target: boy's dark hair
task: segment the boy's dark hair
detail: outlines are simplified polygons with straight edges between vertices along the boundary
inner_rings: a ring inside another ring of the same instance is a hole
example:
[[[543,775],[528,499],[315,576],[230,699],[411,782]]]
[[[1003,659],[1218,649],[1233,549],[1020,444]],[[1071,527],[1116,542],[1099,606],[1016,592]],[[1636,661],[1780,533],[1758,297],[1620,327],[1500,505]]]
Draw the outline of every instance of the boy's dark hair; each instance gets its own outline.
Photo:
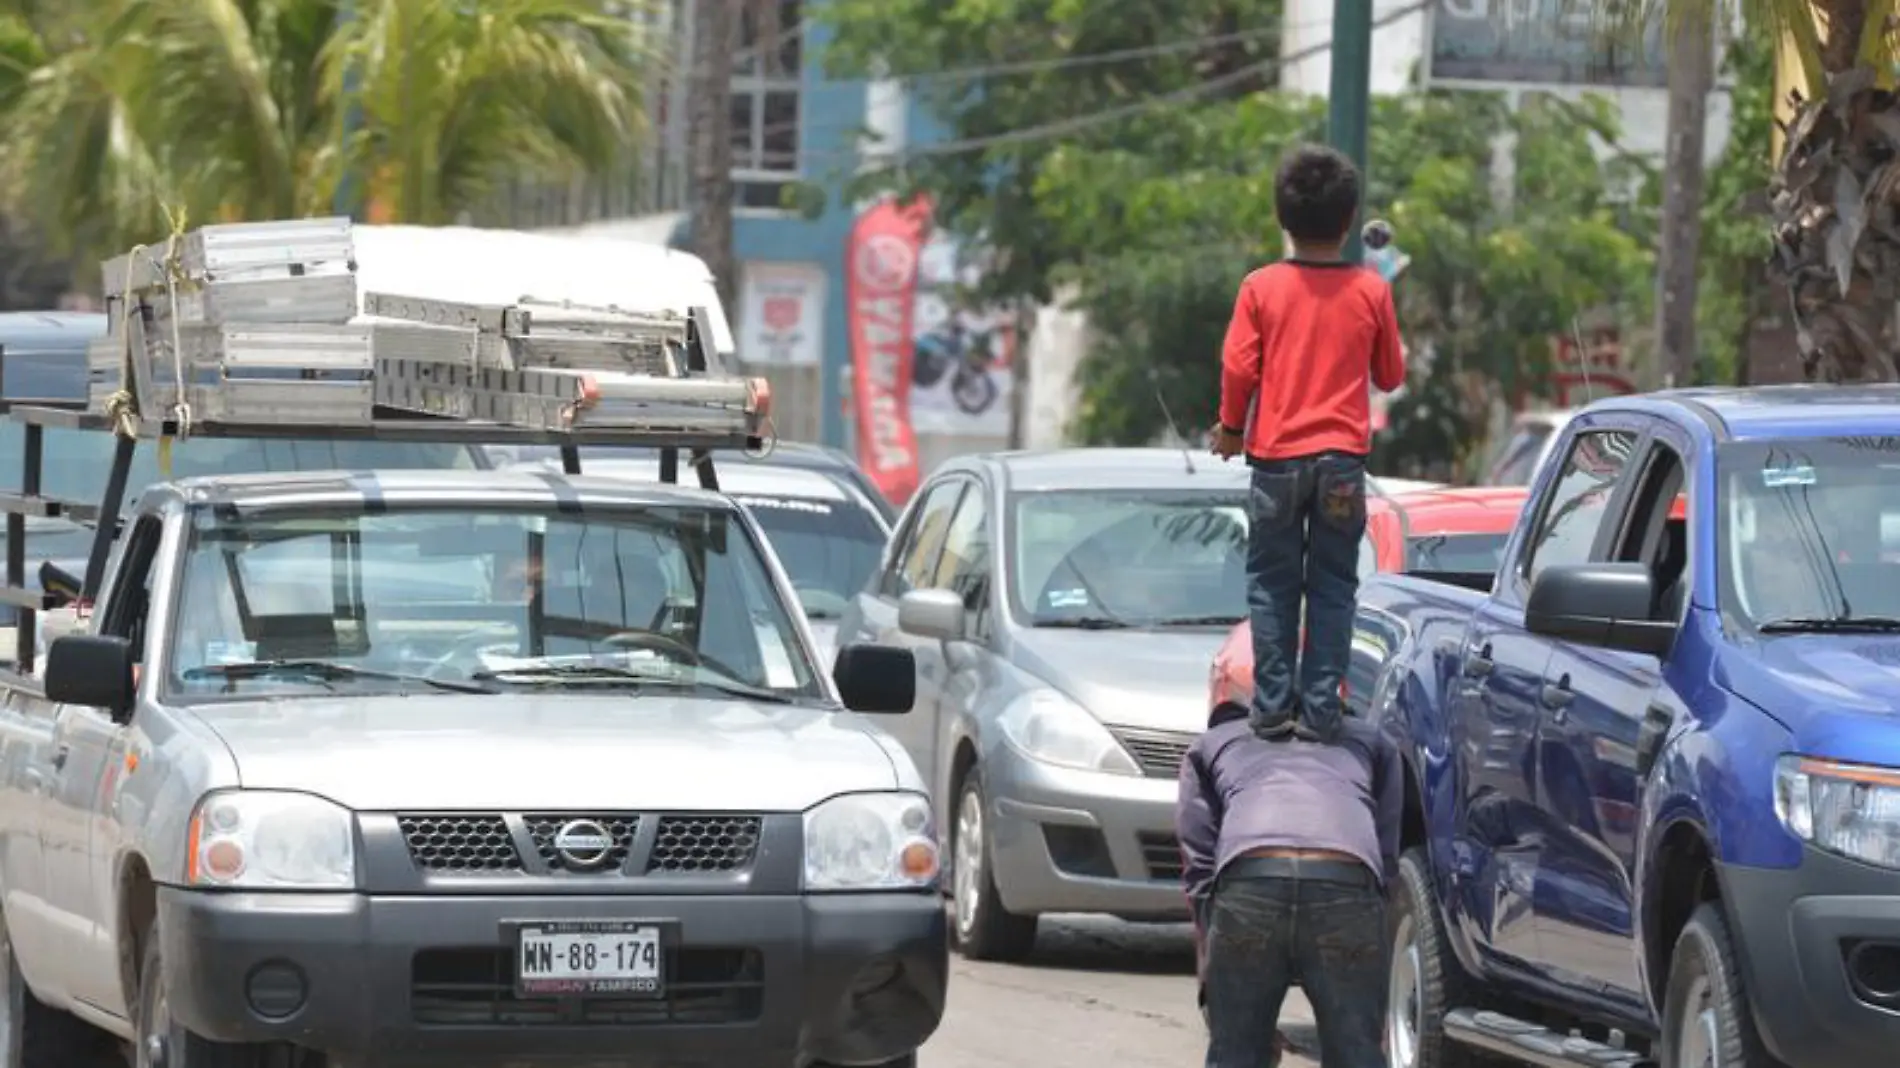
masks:
[[[1297,242],[1332,243],[1344,240],[1359,208],[1360,180],[1356,167],[1343,154],[1326,145],[1304,144],[1290,151],[1279,165],[1275,184],[1276,214],[1281,227]]]

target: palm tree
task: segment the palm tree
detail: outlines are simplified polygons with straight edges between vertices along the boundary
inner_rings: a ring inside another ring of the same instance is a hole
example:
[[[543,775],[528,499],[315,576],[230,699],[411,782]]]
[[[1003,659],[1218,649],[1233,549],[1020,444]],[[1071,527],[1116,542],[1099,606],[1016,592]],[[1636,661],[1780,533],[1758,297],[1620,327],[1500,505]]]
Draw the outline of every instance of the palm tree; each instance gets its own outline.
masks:
[[[532,175],[560,179],[615,169],[642,134],[640,95],[648,53],[636,4],[591,0],[483,0],[478,4],[421,0],[0,0],[0,72],[0,203],[45,224],[67,244],[93,254],[163,235],[169,211],[182,209],[192,221],[278,218],[327,213],[344,176],[394,221],[444,223],[485,198],[503,181]],[[34,68],[6,74],[7,56],[38,50]]]
[[[1895,323],[1900,281],[1900,103],[1893,91],[1900,50],[1900,6],[1889,0],[1743,0],[1749,31],[1791,42],[1807,84],[1770,186],[1773,233],[1773,273],[1788,291],[1807,377],[1829,381],[1890,380],[1900,376],[1900,324]],[[1679,8],[1707,16],[1722,0],[1667,0]]]

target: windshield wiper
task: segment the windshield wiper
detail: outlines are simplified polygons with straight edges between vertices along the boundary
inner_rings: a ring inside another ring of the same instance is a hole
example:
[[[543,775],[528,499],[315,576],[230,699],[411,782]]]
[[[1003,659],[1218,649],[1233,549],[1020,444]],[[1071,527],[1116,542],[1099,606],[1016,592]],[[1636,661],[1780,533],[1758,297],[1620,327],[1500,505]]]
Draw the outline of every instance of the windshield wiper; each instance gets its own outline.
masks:
[[[216,678],[237,681],[276,675],[290,675],[323,682],[346,680],[373,680],[417,683],[452,692],[493,695],[496,691],[489,687],[410,674],[365,669],[320,659],[278,659],[240,663],[198,666],[180,673],[187,679]]]
[[[1101,616],[1062,618],[1035,621],[1033,625],[1039,628],[1058,628],[1093,630],[1127,629],[1133,625],[1120,619]]]
[[[669,682],[668,677],[608,664],[571,664],[528,664],[474,672],[470,678],[482,681],[497,681],[526,680],[556,682],[567,681],[624,681],[644,684]]]
[[[787,704],[795,700],[788,695],[734,681],[700,679],[670,674],[655,674],[607,664],[543,664],[505,668],[474,673],[471,678],[496,681],[538,681],[551,683],[600,681],[626,683],[638,687],[708,690],[756,701]]]
[[[1774,620],[1760,625],[1758,629],[1764,633],[1900,633],[1900,618],[1879,616],[1839,616],[1835,617],[1799,617]]]
[[[1216,626],[1237,624],[1248,617],[1240,615],[1230,614],[1216,615],[1165,617],[1154,620],[1151,625],[1156,626]]]

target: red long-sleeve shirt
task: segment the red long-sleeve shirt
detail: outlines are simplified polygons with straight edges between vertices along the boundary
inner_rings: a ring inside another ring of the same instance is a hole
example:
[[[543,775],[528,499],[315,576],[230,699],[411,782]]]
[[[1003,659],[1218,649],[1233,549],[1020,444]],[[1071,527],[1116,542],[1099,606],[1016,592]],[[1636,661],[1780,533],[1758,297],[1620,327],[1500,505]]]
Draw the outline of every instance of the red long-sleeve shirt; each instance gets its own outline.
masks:
[[[1405,375],[1400,338],[1390,286],[1376,271],[1347,263],[1288,260],[1254,270],[1241,285],[1224,344],[1220,420],[1223,425],[1244,430],[1246,454],[1264,460],[1309,456],[1329,450],[1365,455],[1371,447],[1370,385],[1388,393],[1402,385]],[[1250,423],[1247,410],[1257,397]]]

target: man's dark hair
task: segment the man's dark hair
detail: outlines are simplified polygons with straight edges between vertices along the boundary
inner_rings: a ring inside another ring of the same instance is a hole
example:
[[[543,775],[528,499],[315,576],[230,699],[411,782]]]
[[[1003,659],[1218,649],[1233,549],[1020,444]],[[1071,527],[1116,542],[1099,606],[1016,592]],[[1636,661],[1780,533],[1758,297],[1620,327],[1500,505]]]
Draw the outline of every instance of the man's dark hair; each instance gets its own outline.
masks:
[[[1344,240],[1359,208],[1360,180],[1356,166],[1341,153],[1326,145],[1306,144],[1293,149],[1281,162],[1275,181],[1276,214],[1281,227],[1298,242],[1331,243]]]

